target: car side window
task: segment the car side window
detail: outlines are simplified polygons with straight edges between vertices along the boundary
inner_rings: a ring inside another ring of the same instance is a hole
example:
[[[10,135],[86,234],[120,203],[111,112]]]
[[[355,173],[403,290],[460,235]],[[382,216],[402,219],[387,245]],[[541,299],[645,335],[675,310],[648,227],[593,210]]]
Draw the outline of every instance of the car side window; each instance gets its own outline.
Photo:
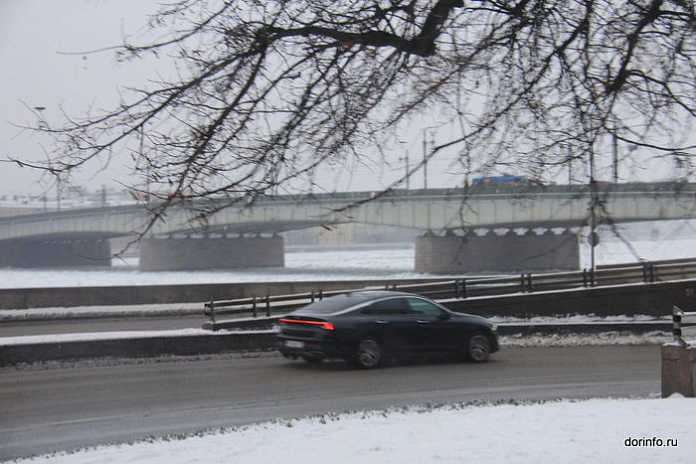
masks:
[[[363,309],[360,314],[367,315],[392,315],[411,314],[411,308],[405,298],[389,298],[391,299],[381,300],[376,302]]]
[[[422,315],[433,316],[437,317],[443,315],[444,311],[438,306],[428,301],[422,299],[416,298],[408,298],[406,299],[412,313]]]

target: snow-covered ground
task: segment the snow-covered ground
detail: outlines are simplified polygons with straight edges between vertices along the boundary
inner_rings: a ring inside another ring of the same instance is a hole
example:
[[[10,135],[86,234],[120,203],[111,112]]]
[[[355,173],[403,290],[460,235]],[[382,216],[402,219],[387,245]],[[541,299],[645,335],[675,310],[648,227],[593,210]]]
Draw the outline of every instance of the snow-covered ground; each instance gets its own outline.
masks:
[[[247,426],[158,439],[149,439],[134,443],[104,446],[67,453],[52,454],[18,462],[65,464],[118,463],[254,463],[352,463],[539,463],[693,463],[696,456],[696,428],[693,423],[696,412],[696,400],[676,396],[665,399],[599,399],[534,403],[432,405],[274,421]]]

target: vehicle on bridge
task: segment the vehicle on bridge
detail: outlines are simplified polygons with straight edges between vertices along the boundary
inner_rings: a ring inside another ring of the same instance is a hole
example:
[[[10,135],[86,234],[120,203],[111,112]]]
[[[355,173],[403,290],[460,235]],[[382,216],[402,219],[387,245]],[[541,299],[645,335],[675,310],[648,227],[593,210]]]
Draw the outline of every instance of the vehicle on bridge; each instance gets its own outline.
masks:
[[[480,186],[494,185],[497,186],[510,186],[525,185],[534,183],[529,179],[522,176],[506,175],[500,176],[490,176],[474,178],[472,179],[471,184],[473,187]]]
[[[491,353],[499,349],[496,326],[481,317],[453,312],[427,298],[409,293],[389,291],[361,291],[344,294],[314,302],[280,319],[280,331],[277,337],[277,348],[286,358],[301,358],[309,362],[320,362],[325,359],[343,359],[365,368],[373,368],[382,364],[384,360],[405,355],[443,355],[459,357],[476,362],[486,361]]]

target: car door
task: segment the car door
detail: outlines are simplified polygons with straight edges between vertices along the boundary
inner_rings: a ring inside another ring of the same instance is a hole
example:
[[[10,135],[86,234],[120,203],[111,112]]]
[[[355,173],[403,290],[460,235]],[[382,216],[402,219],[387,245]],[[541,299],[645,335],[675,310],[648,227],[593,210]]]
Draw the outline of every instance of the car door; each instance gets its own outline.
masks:
[[[413,351],[418,342],[417,327],[409,306],[403,297],[380,300],[368,306],[361,311],[364,317],[362,330],[366,336],[374,336],[388,349],[396,351]]]
[[[414,297],[409,297],[405,299],[412,314],[413,326],[416,333],[415,337],[418,339],[418,344],[421,350],[431,352],[440,352],[452,350],[461,345],[461,338],[462,336],[457,328],[457,324],[452,323],[449,314],[437,305],[432,302],[422,298]]]

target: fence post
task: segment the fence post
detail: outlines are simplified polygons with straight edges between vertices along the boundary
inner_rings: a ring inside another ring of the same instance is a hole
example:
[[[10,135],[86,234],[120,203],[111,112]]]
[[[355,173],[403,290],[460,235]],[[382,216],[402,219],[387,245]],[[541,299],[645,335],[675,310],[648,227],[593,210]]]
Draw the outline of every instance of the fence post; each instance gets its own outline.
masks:
[[[654,283],[655,281],[654,267],[654,263],[646,262],[647,263],[643,263],[642,267],[643,273],[643,279],[644,283]]]
[[[211,300],[210,304],[209,302],[210,314],[210,320],[213,325],[215,322],[215,304],[214,300]]]
[[[674,337],[674,341],[683,347],[688,346],[682,336],[682,328],[681,328],[683,316],[684,313],[677,306],[673,306],[672,316],[673,328],[672,332]]]

